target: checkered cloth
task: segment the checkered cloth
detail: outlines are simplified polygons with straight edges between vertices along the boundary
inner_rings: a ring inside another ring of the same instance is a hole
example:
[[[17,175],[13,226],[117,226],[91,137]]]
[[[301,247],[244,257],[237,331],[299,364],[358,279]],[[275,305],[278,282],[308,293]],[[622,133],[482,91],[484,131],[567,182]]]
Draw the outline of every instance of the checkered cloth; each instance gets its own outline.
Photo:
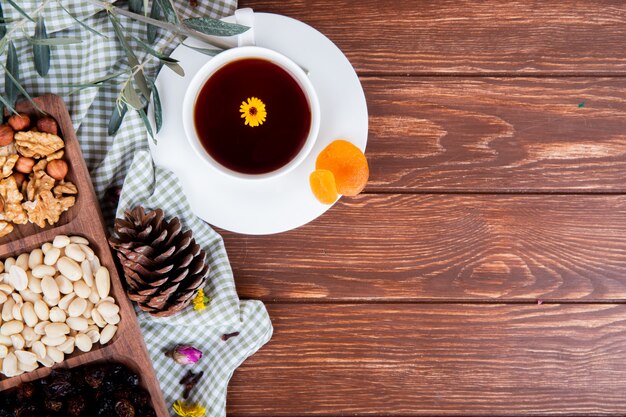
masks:
[[[105,14],[79,0],[61,0],[65,7],[91,27],[106,35],[107,39],[88,32],[62,11],[56,1],[49,1],[43,11],[50,36],[78,37],[83,39],[82,44],[53,47],[51,68],[47,77],[41,78],[34,69],[31,48],[20,30],[13,36],[20,59],[20,79],[32,96],[50,92],[63,96],[68,107],[107,222],[111,226],[115,215],[121,216],[125,209],[140,204],[147,208],[162,208],[168,216],[178,216],[186,228],[192,229],[197,242],[206,250],[212,270],[204,291],[211,300],[205,310],[195,311],[191,307],[171,318],[154,318],[138,310],[139,322],[168,406],[182,397],[183,387],[178,383],[188,369],[206,372],[188,400],[206,406],[208,416],[224,416],[227,384],[234,370],[248,357],[268,341],[272,333],[272,326],[263,304],[256,301],[240,301],[237,295],[232,272],[221,237],[192,213],[177,179],[171,172],[155,167],[148,151],[146,131],[139,116],[134,111],[129,111],[118,133],[112,137],[107,134],[107,126],[120,86],[115,82],[69,94],[74,89],[66,86],[81,84],[124,69],[124,54],[115,37],[111,26]],[[203,0],[193,9],[186,0],[177,0],[176,4],[183,17],[198,15],[220,17],[234,13],[236,0],[215,1]],[[190,344],[204,351],[204,356],[196,366],[181,366],[162,353],[180,343]],[[160,29],[155,48],[169,54],[180,40]],[[146,39],[146,25],[119,16],[129,35]],[[19,0],[19,4],[27,13],[42,5],[42,0]],[[1,2],[6,17],[17,20],[23,20],[6,1]],[[152,78],[159,69],[158,61],[152,59],[145,70]],[[115,207],[110,191],[122,186],[119,203]],[[34,25],[29,22],[24,27],[26,33],[34,33]],[[225,340],[220,336],[239,331],[238,336]],[[4,73],[0,70],[0,80],[4,81]],[[146,56],[138,53],[141,61]]]

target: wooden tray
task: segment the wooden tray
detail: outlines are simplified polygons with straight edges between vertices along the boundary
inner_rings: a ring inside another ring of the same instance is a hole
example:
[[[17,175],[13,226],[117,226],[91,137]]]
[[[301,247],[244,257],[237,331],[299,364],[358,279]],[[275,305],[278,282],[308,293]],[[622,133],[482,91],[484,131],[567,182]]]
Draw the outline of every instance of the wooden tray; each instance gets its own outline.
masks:
[[[120,308],[121,321],[118,325],[118,330],[113,340],[103,346],[95,343],[92,351],[83,353],[76,349],[73,354],[66,356],[66,360],[55,366],[70,367],[103,360],[112,360],[124,363],[140,375],[143,387],[149,391],[155,411],[159,417],[170,417],[166,406],[140,331],[132,305],[126,296],[107,241],[104,222],[88,171],[67,110],[61,98],[57,96],[48,94],[35,99],[38,105],[58,122],[60,130],[59,134],[65,141],[65,159],[70,167],[67,179],[75,184],[78,189],[77,203],[62,215],[58,223],[43,229],[31,224],[17,226],[13,232],[0,241],[0,260],[30,251],[46,242],[53,240],[56,235],[79,235],[88,239],[92,248],[99,257],[102,265],[110,270],[112,294]],[[25,382],[49,375],[51,368],[40,367],[37,370],[14,377],[0,380],[0,392]],[[30,102],[18,103],[17,110],[37,118],[38,114]]]

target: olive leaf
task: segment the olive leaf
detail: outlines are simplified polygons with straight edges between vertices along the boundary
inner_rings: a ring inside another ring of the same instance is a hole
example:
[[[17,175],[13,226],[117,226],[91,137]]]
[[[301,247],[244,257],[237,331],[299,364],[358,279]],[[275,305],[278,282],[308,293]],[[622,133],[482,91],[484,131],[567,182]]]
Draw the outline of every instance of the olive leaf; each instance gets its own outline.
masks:
[[[28,15],[21,7],[12,0],[6,0],[17,12],[32,22],[35,22],[33,18]]]
[[[222,49],[212,48],[207,48],[195,47],[187,44],[183,42],[182,45],[183,45],[188,48],[192,49],[203,54],[210,56],[214,56],[223,51]]]
[[[185,73],[182,67],[178,63],[179,61],[166,55],[162,53],[157,51],[149,45],[139,39],[134,37],[138,44],[147,52],[157,58],[175,72],[182,77],[184,77]]]
[[[123,101],[120,105],[115,105],[110,119],[108,127],[108,134],[111,136],[115,134],[119,129],[124,118],[128,110],[128,107]]]
[[[159,3],[159,8],[163,11],[165,19],[169,22],[177,25],[180,24],[180,20],[176,11],[173,5],[170,0],[154,0]]]
[[[128,81],[122,90],[120,96],[123,101],[130,106],[136,110],[142,109],[143,105],[141,98],[137,93],[130,79]]]
[[[154,43],[156,39],[158,31],[158,27],[147,23],[147,38],[149,43]],[[152,5],[150,16],[153,19],[159,20],[161,13],[159,2],[155,0]]]
[[[50,61],[51,49],[49,45],[34,44],[33,47],[33,55],[35,67],[40,76],[46,76],[50,68]],[[47,39],[48,37],[44,20],[41,15],[37,19],[34,38],[38,40]]]
[[[79,19],[75,16],[68,10],[66,9],[60,1],[58,1],[58,4],[67,15],[68,15],[75,21],[85,29],[92,33],[102,37],[106,39],[108,39],[108,37],[100,32],[92,28]]]
[[[135,13],[141,13],[143,8],[143,0],[129,0],[128,2],[128,6],[129,10]]]
[[[143,108],[137,110],[148,132],[154,143],[156,143],[153,133],[152,127],[150,122]]]
[[[11,40],[8,44],[7,58],[5,70],[5,92],[7,96],[8,102],[13,106],[15,105],[19,92],[17,85],[13,80],[19,77],[19,65],[16,50],[14,44]]]
[[[3,66],[5,73],[5,81],[6,87],[13,85],[17,90],[19,92],[24,95],[24,97],[31,102],[32,106],[40,112],[45,114],[46,112],[40,108],[27,91],[23,87],[19,82],[18,77],[19,73],[18,66],[14,67],[17,71],[13,73],[9,70],[9,64],[7,61],[7,66]],[[8,87],[4,89],[8,91]],[[15,93],[16,97],[17,99],[17,93]],[[17,57],[13,58],[17,60]],[[15,102],[13,100],[13,105]]]
[[[128,75],[128,70],[108,75],[91,80],[84,83],[76,84],[61,84],[60,87],[70,87],[76,89],[68,94],[71,95],[78,91],[82,90],[86,88],[96,87],[106,82],[125,74]]]
[[[33,45],[48,46],[55,46],[66,45],[77,44],[82,42],[82,40],[78,38],[66,37],[44,38],[37,39],[37,38],[30,37],[26,39]]]
[[[1,3],[0,4],[0,22],[1,20],[0,29],[0,38],[4,38],[7,32],[6,25],[7,22],[5,21],[4,14]]]
[[[119,21],[113,13],[109,13],[108,15],[114,29],[115,34],[126,53],[128,62],[134,74],[134,78],[141,93],[149,101],[150,92],[142,69],[138,69],[140,64],[135,54],[130,47],[126,38],[123,33],[123,30]]]
[[[154,82],[151,79],[152,97],[152,101],[154,108],[154,116],[156,127],[157,134],[161,129],[163,121],[162,112],[162,107],[158,90]]]
[[[237,24],[224,22],[220,20],[207,17],[199,17],[197,18],[191,18],[184,20],[186,26],[197,31],[210,35],[217,36],[229,36],[238,35],[247,31],[249,27]]]
[[[19,114],[3,95],[0,94],[0,101],[3,105],[3,107],[7,107],[12,113],[17,114]],[[4,113],[4,108],[0,109],[0,115],[3,115]]]

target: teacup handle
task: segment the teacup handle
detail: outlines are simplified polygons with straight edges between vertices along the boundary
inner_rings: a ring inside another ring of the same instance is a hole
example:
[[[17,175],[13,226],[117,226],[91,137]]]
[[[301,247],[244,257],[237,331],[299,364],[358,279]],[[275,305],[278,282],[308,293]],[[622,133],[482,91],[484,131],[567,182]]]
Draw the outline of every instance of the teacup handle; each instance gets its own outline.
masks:
[[[238,36],[238,46],[255,46],[254,19],[254,13],[252,8],[243,8],[235,10],[235,15],[236,23],[242,25],[249,27],[250,29]]]

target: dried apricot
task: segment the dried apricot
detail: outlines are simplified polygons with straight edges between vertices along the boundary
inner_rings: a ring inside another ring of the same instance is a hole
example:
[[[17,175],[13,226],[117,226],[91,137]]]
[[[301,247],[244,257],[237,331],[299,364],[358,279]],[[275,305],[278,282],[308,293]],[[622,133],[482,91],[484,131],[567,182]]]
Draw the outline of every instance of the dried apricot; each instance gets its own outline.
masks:
[[[346,196],[354,196],[360,193],[364,188],[367,182],[369,175],[369,169],[366,157],[361,150],[353,144],[345,140],[335,140],[326,147],[318,156],[316,162],[316,170],[330,170],[334,176],[337,192]]]
[[[335,202],[338,196],[337,188],[335,183],[335,179],[333,173],[327,170],[319,169],[312,172],[309,179],[312,192],[319,201],[324,204],[331,204]]]

